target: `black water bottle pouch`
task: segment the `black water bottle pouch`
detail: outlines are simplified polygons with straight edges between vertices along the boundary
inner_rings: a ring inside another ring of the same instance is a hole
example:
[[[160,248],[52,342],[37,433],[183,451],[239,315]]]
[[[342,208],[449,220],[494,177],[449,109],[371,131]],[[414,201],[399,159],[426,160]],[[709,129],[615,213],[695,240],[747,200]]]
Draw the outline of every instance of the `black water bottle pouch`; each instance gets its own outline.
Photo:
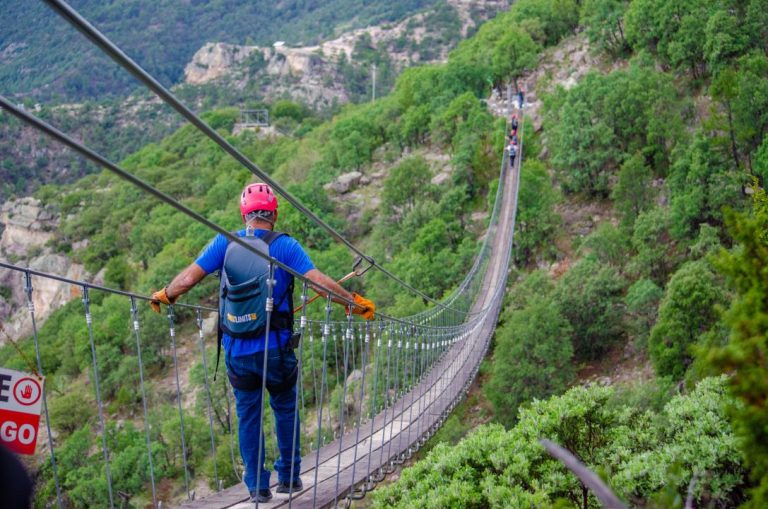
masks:
[[[299,348],[300,343],[302,335],[302,333],[300,332],[296,332],[291,335],[290,342],[289,341],[290,348],[295,350]]]

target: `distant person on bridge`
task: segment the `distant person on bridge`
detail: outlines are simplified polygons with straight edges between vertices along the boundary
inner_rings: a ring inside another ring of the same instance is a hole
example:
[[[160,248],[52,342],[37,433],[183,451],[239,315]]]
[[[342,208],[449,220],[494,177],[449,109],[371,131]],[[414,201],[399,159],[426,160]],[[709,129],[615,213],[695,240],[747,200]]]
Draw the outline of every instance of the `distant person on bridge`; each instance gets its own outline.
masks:
[[[514,167],[515,158],[517,153],[517,148],[516,144],[511,143],[507,146],[507,150],[509,158],[509,163],[510,167]]]
[[[512,115],[511,122],[510,120],[511,128],[511,132],[512,134],[516,134],[519,126],[519,122],[517,116],[518,115]]]
[[[244,479],[253,502],[266,502],[273,497],[269,487],[270,471],[264,467],[265,453],[261,415],[263,391],[262,385],[265,342],[265,310],[269,262],[219,233],[207,246],[195,261],[175,277],[167,287],[153,294],[151,304],[155,312],[160,312],[160,303],[170,305],[210,273],[221,271],[219,325],[228,376],[234,391],[239,422],[240,452],[246,468]],[[297,434],[293,437],[294,423],[298,419],[296,405],[297,360],[292,346],[294,276],[280,268],[275,268],[273,292],[274,302],[267,348],[268,367],[266,377],[266,384],[275,418],[275,425],[280,456],[273,465],[278,475],[277,493],[288,493],[293,479],[293,491],[301,490],[299,426],[295,427]],[[370,320],[374,318],[375,304],[357,294],[349,292],[316,268],[298,241],[287,235],[273,230],[278,214],[278,202],[270,187],[262,182],[245,186],[240,198],[240,212],[246,227],[235,234],[258,250],[269,255],[311,281],[356,304],[346,310]],[[262,440],[261,457],[257,459],[260,439]],[[335,302],[347,304],[338,297],[332,297]],[[319,294],[328,294],[313,287]]]

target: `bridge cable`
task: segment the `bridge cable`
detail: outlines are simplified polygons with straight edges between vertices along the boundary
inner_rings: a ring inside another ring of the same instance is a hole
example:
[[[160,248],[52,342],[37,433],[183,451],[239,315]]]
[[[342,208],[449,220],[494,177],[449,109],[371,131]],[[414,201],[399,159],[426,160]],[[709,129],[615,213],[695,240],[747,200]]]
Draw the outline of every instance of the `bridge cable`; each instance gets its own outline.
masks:
[[[105,466],[105,475],[107,482],[109,502],[110,509],[114,508],[113,490],[109,459],[109,454],[107,444],[107,431],[104,416],[104,411],[100,388],[99,374],[93,327],[93,320],[90,307],[90,301],[89,290],[87,286],[82,286],[82,299],[91,352],[94,377],[94,389],[97,402],[99,422],[101,427],[102,449]]]
[[[188,500],[192,500],[195,496],[190,493],[189,478],[188,456],[187,452],[184,416],[182,406],[182,399],[180,383],[176,340],[175,317],[174,306],[170,304],[167,308],[167,315],[169,327],[169,334],[171,342],[173,362],[174,366],[177,404],[178,408],[181,444],[182,448],[182,456],[184,471],[184,482]]]
[[[41,377],[44,376],[42,365],[38,331],[34,303],[32,297],[33,289],[30,271],[25,271],[25,285],[24,289],[27,300],[27,304],[32,326],[38,372]],[[57,496],[57,504],[59,509],[62,509],[61,490],[58,472],[58,468],[54,452],[53,443],[53,435],[51,431],[50,417],[47,400],[47,391],[46,384],[42,383],[42,398],[46,424],[48,443],[51,455],[51,462]]]
[[[146,444],[148,455],[153,504],[154,508],[158,506],[155,478],[154,475],[154,464],[152,452],[146,392],[144,378],[144,371],[141,350],[140,327],[136,297],[130,296],[131,314],[136,341],[141,393],[142,397],[143,413],[145,433]]]
[[[196,312],[196,323],[198,330],[199,343],[203,368],[203,380],[205,388],[207,409],[209,424],[209,431],[211,442],[211,450],[213,461],[213,467],[216,490],[220,492],[222,488],[218,472],[217,459],[217,451],[214,430],[212,401],[211,390],[208,377],[208,373],[207,356],[205,346],[205,340],[203,328],[203,323],[202,312],[198,309]]]
[[[62,0],[42,0],[71,25],[83,34],[113,60],[129,72],[218,145],[242,165],[273,188],[299,211],[332,236],[396,283],[417,295],[441,308],[445,308],[444,304],[417,289],[385,268],[353,244],[331,226],[310,210],[231,144],[180,101],[165,87],[128,56],[116,45],[74,9]]]

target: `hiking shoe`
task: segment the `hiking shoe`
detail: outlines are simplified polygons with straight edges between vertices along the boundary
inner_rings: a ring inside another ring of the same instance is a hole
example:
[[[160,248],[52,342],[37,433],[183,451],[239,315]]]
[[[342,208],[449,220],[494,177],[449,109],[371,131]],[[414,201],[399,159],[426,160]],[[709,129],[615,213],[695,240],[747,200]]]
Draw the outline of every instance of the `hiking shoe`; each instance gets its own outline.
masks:
[[[300,478],[298,478],[293,481],[292,491],[291,489],[289,481],[278,481],[276,492],[279,493],[290,493],[299,491],[303,489],[303,484]]]
[[[250,491],[250,501],[252,502],[265,503],[272,499],[272,492],[268,489],[262,489],[255,491]]]

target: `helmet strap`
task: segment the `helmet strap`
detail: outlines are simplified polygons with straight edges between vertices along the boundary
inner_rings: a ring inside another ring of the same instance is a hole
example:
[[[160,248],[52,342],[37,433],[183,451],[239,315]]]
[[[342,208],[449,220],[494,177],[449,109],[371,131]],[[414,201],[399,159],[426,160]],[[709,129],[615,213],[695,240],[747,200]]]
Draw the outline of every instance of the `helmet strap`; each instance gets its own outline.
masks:
[[[253,211],[247,214],[244,219],[248,228],[252,227],[252,222],[264,222],[269,223],[273,228],[275,223],[275,212],[265,211]]]

